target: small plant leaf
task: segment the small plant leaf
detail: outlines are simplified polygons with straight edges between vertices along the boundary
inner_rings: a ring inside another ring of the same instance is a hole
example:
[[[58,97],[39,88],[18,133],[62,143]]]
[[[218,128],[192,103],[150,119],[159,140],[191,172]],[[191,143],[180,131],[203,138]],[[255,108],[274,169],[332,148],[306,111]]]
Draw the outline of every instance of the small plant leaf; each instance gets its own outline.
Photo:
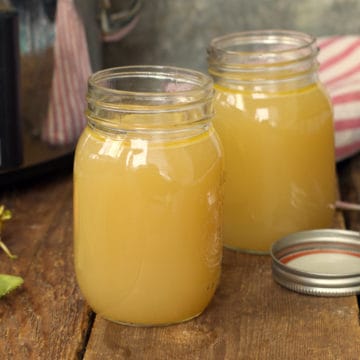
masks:
[[[10,210],[6,209],[4,205],[0,205],[0,248],[12,259],[16,259],[17,257],[16,255],[12,254],[8,247],[5,244],[2,240],[1,236],[2,234],[3,222],[8,220],[12,218],[12,213]]]
[[[10,219],[12,218],[12,214],[10,210],[6,210],[4,211],[3,211],[1,216],[1,220],[5,221]]]
[[[3,249],[3,250],[8,257],[13,260],[18,258],[17,257],[17,256],[13,254],[5,244],[0,240],[0,248]],[[0,238],[1,240],[1,236]]]
[[[17,258],[17,256],[11,253],[11,252],[5,244],[5,243],[1,241],[1,236],[0,239],[0,247],[6,254],[9,258],[13,260]]]
[[[0,298],[18,287],[24,283],[22,282],[24,282],[22,278],[18,276],[4,274],[0,274]]]

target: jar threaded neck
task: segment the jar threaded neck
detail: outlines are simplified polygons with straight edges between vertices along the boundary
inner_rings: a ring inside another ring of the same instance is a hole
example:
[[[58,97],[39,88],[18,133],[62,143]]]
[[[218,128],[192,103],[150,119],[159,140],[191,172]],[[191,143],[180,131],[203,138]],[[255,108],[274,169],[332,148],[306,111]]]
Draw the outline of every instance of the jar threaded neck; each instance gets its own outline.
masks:
[[[122,130],[168,130],[172,128],[179,128],[203,122],[208,122],[213,113],[212,103],[213,93],[213,82],[211,77],[198,71],[168,66],[128,66],[103,70],[94,74],[89,78],[87,100],[88,106],[86,112],[89,121],[92,125]]]
[[[311,75],[316,74],[318,67],[318,63],[316,58],[318,51],[315,38],[307,34],[295,31],[277,30],[260,30],[258,31],[253,31],[234,33],[219,37],[213,39],[208,48],[208,55],[209,73],[215,77],[226,78],[231,78],[233,82],[251,83],[258,82],[267,83],[275,81],[291,81],[295,78],[304,77]]]

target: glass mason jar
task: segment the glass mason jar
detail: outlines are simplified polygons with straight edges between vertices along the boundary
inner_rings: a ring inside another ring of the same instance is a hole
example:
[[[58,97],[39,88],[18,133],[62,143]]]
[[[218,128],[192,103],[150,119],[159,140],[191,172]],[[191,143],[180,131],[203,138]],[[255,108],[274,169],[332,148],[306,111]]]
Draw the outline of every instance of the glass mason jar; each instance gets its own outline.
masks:
[[[74,169],[74,243],[76,275],[82,293],[94,311],[105,318],[119,323],[141,325],[161,325],[181,322],[199,315],[210,302],[219,281],[222,252],[221,227],[222,223],[223,167],[222,148],[211,122],[213,111],[213,82],[209,76],[195,71],[172,67],[148,66],[130,66],[99,71],[89,78],[87,99],[88,103],[87,113],[88,125],[80,137],[76,150]]]
[[[318,79],[317,47],[315,38],[299,32],[264,30],[229,34],[212,40],[208,49],[209,72],[213,77],[216,91],[214,103],[215,110],[214,125],[224,146],[225,161],[224,244],[230,248],[258,253],[267,253],[272,243],[283,236],[296,231],[328,227],[332,225],[336,190],[335,179],[334,137],[332,108],[328,97]]]

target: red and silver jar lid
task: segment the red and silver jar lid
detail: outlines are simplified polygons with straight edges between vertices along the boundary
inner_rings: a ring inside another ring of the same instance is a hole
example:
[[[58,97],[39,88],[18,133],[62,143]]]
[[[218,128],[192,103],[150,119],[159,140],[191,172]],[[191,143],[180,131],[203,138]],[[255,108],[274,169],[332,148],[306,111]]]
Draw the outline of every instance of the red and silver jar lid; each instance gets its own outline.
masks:
[[[271,250],[273,279],[279,284],[291,290],[301,293],[320,296],[346,296],[360,293],[360,234],[354,231],[330,229],[324,229],[320,230],[313,230],[300,232],[292,234],[281,239],[274,243]]]

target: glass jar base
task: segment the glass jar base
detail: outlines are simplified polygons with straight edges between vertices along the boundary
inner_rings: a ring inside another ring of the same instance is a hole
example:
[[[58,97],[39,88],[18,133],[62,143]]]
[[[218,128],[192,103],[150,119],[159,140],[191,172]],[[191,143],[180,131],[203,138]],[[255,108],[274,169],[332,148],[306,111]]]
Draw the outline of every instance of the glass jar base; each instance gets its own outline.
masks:
[[[113,323],[125,326],[134,327],[144,327],[142,328],[149,327],[165,327],[179,324],[187,322],[192,320],[200,316],[203,312],[203,311],[184,319],[166,322],[156,323],[141,323],[124,321],[116,320],[110,318],[99,314],[98,315],[105,320]]]

